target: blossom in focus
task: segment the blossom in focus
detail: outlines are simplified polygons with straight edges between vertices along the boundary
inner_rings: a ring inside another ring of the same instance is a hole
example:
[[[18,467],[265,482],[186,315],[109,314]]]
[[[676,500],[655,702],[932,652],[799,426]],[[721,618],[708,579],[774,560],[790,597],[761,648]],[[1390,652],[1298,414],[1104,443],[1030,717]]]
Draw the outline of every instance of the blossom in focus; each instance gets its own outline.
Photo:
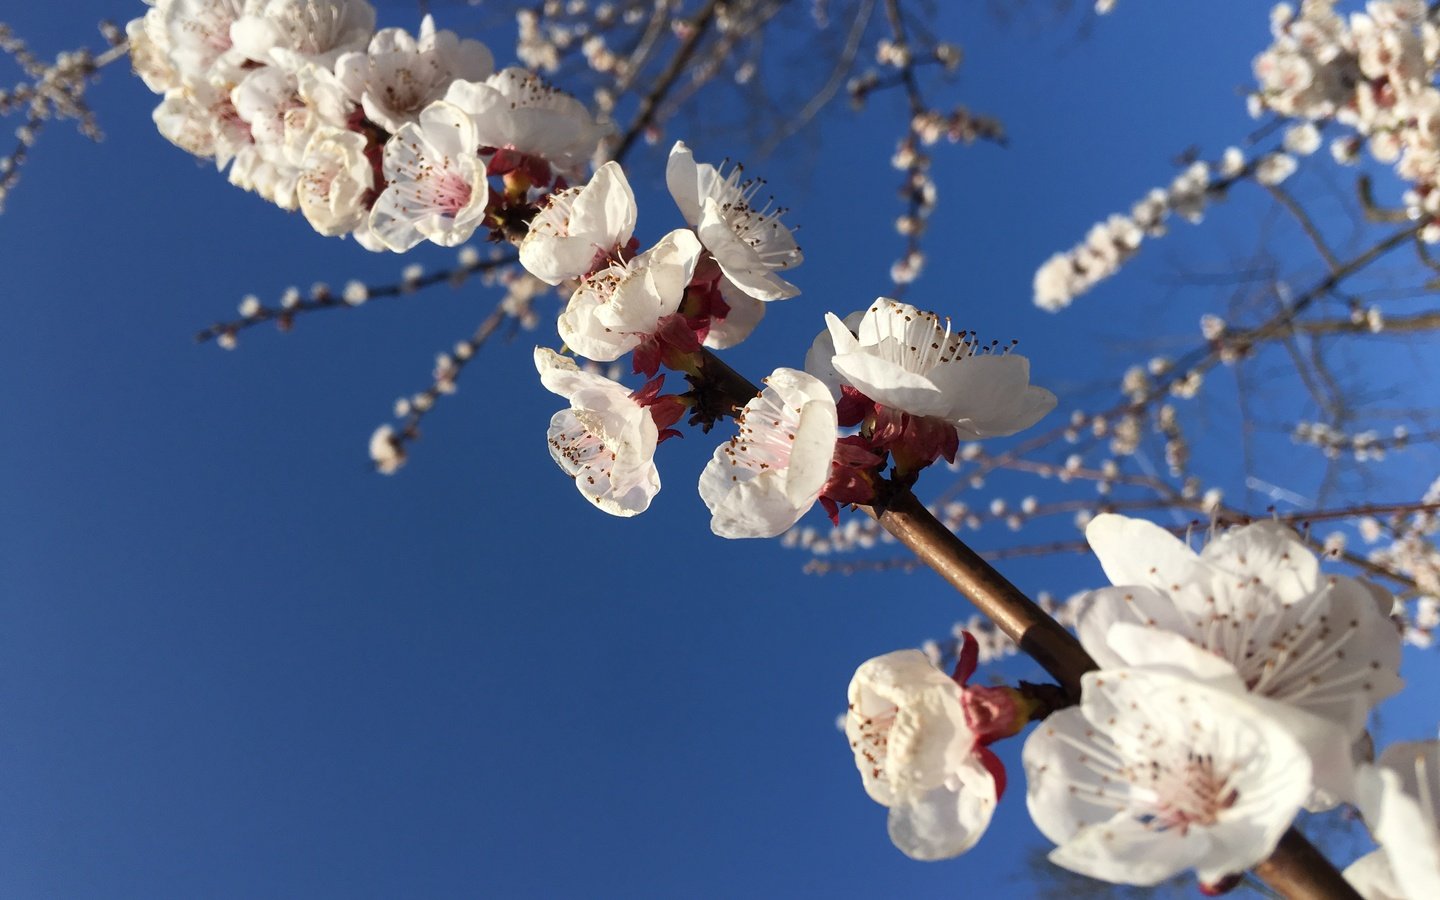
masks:
[[[606,131],[577,99],[547,84],[534,74],[511,66],[482,81],[457,80],[449,86],[444,99],[464,110],[474,119],[480,147],[495,150],[490,165],[491,174],[500,175],[515,169],[526,169],[536,160],[543,162],[546,177],[550,166],[570,175],[581,171]],[[531,177],[538,182],[549,181],[541,172],[534,172]]]
[[[794,369],[779,368],[765,379],[766,386],[761,394],[748,402],[737,419],[738,435],[718,448],[700,476],[699,491],[712,515],[711,527],[715,534],[726,538],[775,537],[793,525],[814,505],[829,478],[837,440],[837,417],[835,403],[825,385],[812,376]]]
[[[1009,435],[1032,425],[1056,406],[1056,399],[1050,391],[1029,384],[1029,360],[1016,354],[984,352],[967,332],[955,333],[937,315],[894,300],[880,297],[859,319],[855,331],[833,314],[826,314],[828,330],[817,339],[807,358],[807,369],[828,383],[836,397],[846,385],[875,405],[871,415],[875,446],[890,450],[899,460],[918,467],[942,456],[952,461],[960,440]]]
[[[547,436],[552,458],[575,482],[577,490],[605,513],[627,517],[645,511],[662,485],[653,458],[660,434],[652,412],[622,385],[600,375],[580,370],[573,360],[538,346],[533,357],[544,387],[568,400],[571,408],[557,412],[551,419]]]
[[[365,50],[343,54],[336,60],[335,73],[351,99],[361,105],[367,118],[393,134],[404,124],[417,122],[421,111],[432,102],[443,98],[451,82],[459,79],[477,81],[487,78],[494,70],[493,56],[484,43],[471,39],[461,39],[452,31],[435,29],[433,17],[427,14],[423,18],[418,37],[413,37],[402,28],[386,28],[375,33]]]
[[[850,684],[845,730],[868,796],[889,809],[888,828],[892,843],[908,856],[924,861],[957,856],[972,847],[988,826],[1003,787],[996,774],[1003,772],[993,754],[983,746],[967,715],[962,684],[971,672],[958,672],[954,680],[935,668],[920,650],[901,650],[872,659],[860,666]],[[968,668],[973,671],[974,651],[970,652]]]
[[[1063,867],[1107,882],[1154,885],[1188,869],[1195,869],[1202,884],[1214,884],[1267,858],[1311,792],[1311,763],[1307,752],[1288,727],[1270,719],[1273,706],[1254,706],[1244,694],[1175,674],[1138,668],[1087,673],[1082,679],[1082,705],[1052,713],[1027,739],[1023,756],[1027,779],[1027,803],[1036,826],[1058,846],[1048,858]]]
[[[739,167],[724,175],[713,165],[696,163],[690,150],[683,142],[677,142],[670,154],[666,171],[667,185],[683,216],[730,281],[741,291],[758,300],[771,301],[796,296],[800,291],[775,273],[799,265],[803,257],[789,229],[779,221],[785,210],[771,208],[768,203],[759,209],[752,203],[764,183],[757,180],[742,181]]]
[[[405,124],[386,144],[383,157],[383,172],[388,184],[371,209],[369,224],[375,236],[394,252],[404,252],[426,239],[446,247],[464,243],[484,221],[488,196],[488,183],[484,164],[475,152],[477,144],[473,122],[463,110],[439,100],[423,111],[418,125]]]
[[[1121,667],[1141,662],[1117,647],[1111,635],[1115,623],[1125,623],[1180,636],[1184,642],[1170,654],[1176,666],[1197,653],[1212,655],[1233,664],[1248,690],[1320,716],[1340,726],[1349,742],[1360,737],[1372,705],[1399,690],[1400,635],[1388,616],[1394,599],[1374,586],[1350,578],[1321,575],[1317,559],[1292,530],[1274,522],[1259,522],[1224,532],[1197,554],[1174,535],[1144,520],[1103,513],[1090,521],[1085,534],[1113,587],[1096,590],[1084,604],[1076,629],[1083,645],[1103,668]]]
[[[660,334],[659,339],[679,337],[687,349],[699,349],[699,344],[677,313],[701,252],[700,244],[689,230],[680,229],[667,234],[656,246],[628,261],[613,260],[603,268],[586,276],[579,284],[557,322],[559,333],[565,344],[589,359],[605,362],[616,360]],[[645,366],[637,356],[636,370],[653,373],[655,367]]]
[[[1429,900],[1440,895],[1440,742],[1432,740],[1421,742],[1400,742],[1388,747],[1375,766],[1367,766],[1360,772],[1358,807],[1380,849],[1356,861],[1344,872],[1347,879],[1369,900]]]
[[[630,241],[636,223],[637,211],[633,192],[618,163],[611,161],[601,166],[587,184],[578,188],[568,188],[551,193],[546,204],[532,220],[519,248],[519,259],[526,270],[548,284],[556,285],[567,279],[583,276],[592,271]]]

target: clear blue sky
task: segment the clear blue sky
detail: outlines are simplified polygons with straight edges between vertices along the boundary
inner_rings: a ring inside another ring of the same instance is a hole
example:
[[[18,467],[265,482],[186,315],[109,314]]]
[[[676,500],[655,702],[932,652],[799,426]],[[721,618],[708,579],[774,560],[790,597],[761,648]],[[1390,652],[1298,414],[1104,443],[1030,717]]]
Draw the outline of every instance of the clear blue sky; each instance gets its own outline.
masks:
[[[884,810],[866,798],[834,719],[857,663],[945,632],[968,608],[930,574],[811,578],[779,543],[713,539],[693,484],[712,444],[697,432],[662,448],[663,490],[646,516],[622,522],[591,511],[548,460],[542,434],[557,401],[538,386],[529,362],[533,341],[558,343],[548,331],[491,346],[433,416],[408,468],[392,479],[370,473],[364,445],[397,396],[426,386],[433,354],[469,333],[493,302],[477,285],[308,317],[288,336],[257,328],[230,354],[189,339],[251,291],[272,300],[289,284],[392,281],[406,262],[446,266],[453,255],[425,247],[405,259],[369,255],[237,190],[158,136],[148,116],[156,101],[139,81],[116,69],[92,93],[107,140],[96,147],[62,126],[45,133],[0,222],[4,314],[0,352],[0,706],[0,897],[952,896],[961,889],[1032,893],[1022,858],[1038,841],[1026,819],[1019,773],[991,832],[971,858],[931,866],[905,860],[885,839]],[[989,337],[1020,339],[1038,382],[1069,395],[1116,380],[1112,340],[1140,329],[1189,341],[1212,293],[1177,295],[1162,281],[1180,257],[1232,263],[1264,206],[1239,199],[1210,227],[1155,244],[1128,277],[1056,319],[1029,304],[1034,266],[1173,173],[1169,158],[1195,141],[1212,156],[1251,128],[1237,93],[1267,35],[1261,6],[1124,3],[1087,38],[948,12],[968,56],[956,96],[1007,121],[1010,148],[939,149],[930,266],[910,297]],[[734,362],[753,375],[800,361],[826,310],[845,313],[874,299],[896,250],[891,150],[897,98],[825,120],[817,163],[753,161],[803,228],[802,296],[777,307]],[[140,15],[140,2],[69,0],[63,4],[11,4],[3,16],[44,55],[89,40],[96,20]],[[680,224],[663,188],[661,155],[634,157],[642,240]],[[1093,562],[1073,558],[1019,563],[1006,569],[1023,588],[1063,590],[1102,580]],[[382,4],[381,25],[416,26],[413,6]],[[745,154],[712,138],[695,149],[702,160]],[[513,57],[509,33],[489,36],[499,61]]]

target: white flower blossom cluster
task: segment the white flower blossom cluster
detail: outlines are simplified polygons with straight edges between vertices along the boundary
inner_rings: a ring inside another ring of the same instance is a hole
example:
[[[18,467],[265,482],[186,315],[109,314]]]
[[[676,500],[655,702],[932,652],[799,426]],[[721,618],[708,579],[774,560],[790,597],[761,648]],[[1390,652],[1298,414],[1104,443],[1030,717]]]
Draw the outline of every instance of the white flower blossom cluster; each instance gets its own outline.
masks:
[[[1420,236],[1430,242],[1440,242],[1440,225],[1432,221],[1440,212],[1440,94],[1434,83],[1440,61],[1440,34],[1423,0],[1374,0],[1347,18],[1336,11],[1334,0],[1307,0],[1297,9],[1286,2],[1276,5],[1271,12],[1272,45],[1255,58],[1254,70],[1260,89],[1249,98],[1252,115],[1268,111],[1301,121],[1295,144],[1298,153],[1319,147],[1318,126],[1334,122],[1350,131],[1331,139],[1332,156],[1343,164],[1355,161],[1361,142],[1376,161],[1393,165],[1398,176],[1411,185],[1404,199],[1412,217],[1428,221]]]
[[[1212,195],[1211,168],[1205,162],[1196,162],[1187,167],[1167,188],[1155,188],[1134,204],[1129,214],[1117,213],[1091,228],[1084,241],[1068,251],[1054,255],[1039,267],[1034,277],[1034,303],[1041,308],[1053,312],[1068,307],[1074,298],[1086,292],[1099,282],[1114,275],[1138,250],[1145,237],[1157,237],[1166,233],[1169,216],[1178,215],[1193,223],[1199,222]]]
[[[287,210],[299,210],[321,235],[352,235],[366,249],[402,252],[425,240],[451,247],[498,221],[497,206],[551,182],[553,174],[578,174],[604,133],[583,106],[520,68],[495,72],[492,54],[482,43],[438,29],[426,15],[416,36],[396,27],[375,31],[375,11],[366,0],[153,0],[150,11],[127,25],[135,70],[163,99],[153,116],[162,136],[196,156],[213,160],[232,182]],[[506,196],[493,198],[488,177],[505,176]]]
[[[1314,446],[1320,449],[1328,459],[1337,459],[1343,455],[1351,455],[1356,462],[1382,461],[1389,450],[1400,450],[1407,446],[1409,439],[1408,429],[1404,426],[1395,426],[1388,437],[1375,430],[1348,433],[1322,422],[1301,421],[1296,423],[1292,431],[1292,438],[1295,442]]]
[[[566,287],[569,298],[557,324],[566,347],[595,362],[614,362],[630,355],[634,371],[652,379],[633,394],[612,380],[604,392],[592,380],[555,379],[556,356],[536,355],[548,388],[568,398],[572,407],[552,420],[550,442],[554,458],[598,508],[616,515],[634,515],[646,509],[661,483],[653,468],[653,450],[683,415],[707,425],[731,410],[707,408],[705,348],[724,349],[746,338],[763,316],[765,303],[793,297],[799,290],[779,274],[801,262],[802,254],[781,218],[785,210],[757,200],[763,181],[742,179],[742,171],[698,163],[685,143],[676,143],[669,156],[665,181],[685,223],[642,252],[634,234],[638,216],[634,195],[618,163],[603,164],[587,184],[551,193],[520,243],[519,260],[537,280]],[[959,439],[1011,434],[1032,424],[1054,406],[1054,395],[1029,383],[1027,359],[981,346],[968,334],[953,334],[934,314],[885,299],[843,324],[834,314],[807,358],[806,370],[776,369],[736,416],[738,435],[716,449],[698,484],[715,533],[728,538],[771,537],[784,533],[819,501],[836,519],[840,504],[869,502],[887,456],[905,472],[916,472],[942,455],[952,458]],[[685,374],[694,389],[683,395],[662,395],[662,367]],[[842,438],[839,428],[862,425],[860,434]]]
[[[1400,635],[1390,617],[1396,599],[1368,582],[1321,574],[1318,561],[1296,534],[1275,522],[1260,522],[1220,534],[1197,553],[1164,529],[1145,521],[1105,513],[1091,520],[1086,535],[1112,585],[1066,603],[1081,641],[1101,670],[1084,675],[1079,706],[1042,710],[1027,689],[978,698],[966,684],[981,652],[975,636],[959,631],[955,679],[934,668],[949,653],[937,644],[925,653],[892,653],[862,665],[851,685],[847,732],[869,794],[891,809],[891,837],[901,850],[918,858],[958,854],[975,844],[1004,788],[1004,771],[987,765],[987,741],[1018,734],[1026,718],[1044,718],[1024,747],[1027,805],[1038,828],[1058,845],[1050,860],[1085,875],[1117,883],[1153,885],[1191,869],[1206,888],[1217,889],[1270,855],[1299,811],[1358,802],[1382,845],[1403,842],[1404,861],[1394,871],[1395,879],[1440,878],[1440,851],[1432,808],[1425,831],[1411,826],[1405,837],[1389,829],[1405,779],[1360,765],[1369,711],[1399,689]],[[1415,791],[1411,777],[1409,795],[1428,805],[1434,795]],[[1434,896],[1425,892],[1382,896]]]
[[[634,515],[646,509],[661,484],[653,462],[654,449],[688,408],[677,395],[660,395],[662,365],[694,374],[702,347],[725,348],[745,339],[764,315],[764,303],[793,296],[799,291],[777,274],[801,262],[802,254],[781,218],[784,210],[755,202],[764,183],[696,161],[684,143],[674,145],[667,168],[667,184],[687,227],[673,230],[642,252],[634,235],[638,214],[633,192],[618,163],[605,163],[586,184],[551,193],[520,242],[519,259],[532,276],[547,284],[567,286],[569,299],[557,322],[560,337],[571,350],[595,362],[614,362],[631,355],[634,369],[653,378],[637,393],[595,374],[612,387],[603,392],[588,381],[581,389],[546,378],[546,386],[572,401],[571,413],[559,413],[551,429],[552,455],[600,509],[618,515]],[[815,500],[830,471],[824,441],[835,442],[834,403],[821,385],[805,373],[779,369],[757,404],[768,404],[780,418],[766,414],[750,427],[761,429],[755,441],[732,447],[735,485],[745,484],[745,502],[729,500],[707,474],[700,487],[709,504],[732,509],[729,514],[717,513],[716,530],[769,529],[761,522],[769,513],[754,511],[779,496],[797,519]],[[772,440],[783,420],[804,436],[794,445]],[[791,452],[809,468],[799,479],[789,479]],[[543,373],[559,364],[554,354],[536,357]],[[621,477],[625,467],[645,466],[643,478]],[[642,456],[629,464],[621,450],[639,447]],[[580,465],[575,447],[588,448]],[[811,409],[803,397],[823,399]]]

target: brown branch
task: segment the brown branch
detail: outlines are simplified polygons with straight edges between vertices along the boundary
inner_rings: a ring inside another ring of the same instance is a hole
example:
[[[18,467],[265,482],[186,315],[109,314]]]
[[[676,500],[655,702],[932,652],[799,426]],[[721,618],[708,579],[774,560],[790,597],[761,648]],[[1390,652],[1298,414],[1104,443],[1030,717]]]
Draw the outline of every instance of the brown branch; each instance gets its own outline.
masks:
[[[347,301],[343,290],[338,293],[328,288],[312,292],[311,296],[300,299],[291,306],[262,306],[252,315],[229,321],[218,322],[198,332],[194,338],[198,344],[228,336],[231,340],[240,332],[265,322],[275,322],[282,331],[288,331],[298,316],[330,309],[348,308],[374,300],[409,295],[422,289],[442,283],[457,283],[474,274],[492,270],[516,262],[517,257],[511,253],[492,259],[482,259],[470,264],[433,272],[414,279],[406,279],[390,284],[367,288],[364,300],[357,304]]]
[[[1365,320],[1357,321],[1349,318],[1343,319],[1313,320],[1296,322],[1293,326],[1294,331],[1311,335],[1354,334],[1370,334],[1383,335],[1390,332],[1411,332],[1430,331],[1440,329],[1440,311],[1432,311],[1408,316],[1384,318],[1382,328],[1377,332],[1373,332]]]
[[[1081,675],[1098,667],[1076,638],[949,530],[910,491],[903,487],[892,490],[883,507],[860,507],[970,601],[1027,654],[1056,679],[1072,701],[1079,701]],[[1295,829],[1289,829],[1270,858],[1254,870],[1271,887],[1286,897],[1331,897],[1361,900],[1334,865]],[[733,408],[738,409],[760,392],[758,388],[706,349],[703,353],[702,372],[716,380],[715,387],[724,390]]]

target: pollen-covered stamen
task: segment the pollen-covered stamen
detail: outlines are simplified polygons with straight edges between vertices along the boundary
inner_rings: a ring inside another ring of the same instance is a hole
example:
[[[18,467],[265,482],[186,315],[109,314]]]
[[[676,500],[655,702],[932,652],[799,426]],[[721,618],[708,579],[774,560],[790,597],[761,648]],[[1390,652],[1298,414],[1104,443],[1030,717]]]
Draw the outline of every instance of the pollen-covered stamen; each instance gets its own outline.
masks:
[[[616,454],[607,448],[603,440],[587,427],[581,419],[572,412],[564,427],[554,433],[548,440],[557,461],[571,477],[590,477],[592,484],[594,474],[600,474],[608,479],[616,459]]]
[[[408,213],[421,215],[435,212],[451,218],[468,206],[473,196],[473,189],[469,180],[462,174],[456,161],[448,156],[435,157],[425,155],[418,144],[413,146],[415,154],[411,161],[398,168],[398,177],[392,180],[392,187],[398,192],[402,209]]]
[[[1131,786],[1129,807],[1132,817],[1152,830],[1178,829],[1183,835],[1191,825],[1211,826],[1240,799],[1235,783],[1245,764],[1218,749],[1230,746],[1212,723],[1202,725],[1201,719],[1189,720],[1190,705],[1183,695],[1153,704],[1143,699],[1132,700],[1130,715],[1122,718],[1110,728],[1117,754],[1125,760],[1117,776]],[[1182,730],[1155,727],[1153,723],[1178,716],[1189,724]]]
[[[529,230],[537,234],[556,237],[568,237],[570,233],[570,223],[574,210],[574,203],[583,188],[572,187],[551,193],[546,204],[530,222]]]
[[[1176,761],[1166,765],[1152,759],[1149,768],[1149,785],[1156,797],[1153,818],[1144,821],[1154,830],[1177,828],[1183,833],[1192,825],[1213,826],[1221,812],[1234,806],[1239,796],[1238,792],[1229,782],[1230,771],[1218,767],[1210,754],[1199,754],[1192,751],[1187,753],[1183,761]]]
[[[977,345],[974,333],[967,331],[953,332],[949,317],[942,322],[939,316],[931,312],[914,311],[900,304],[892,304],[888,310],[879,304],[871,309],[880,313],[874,320],[878,338],[875,351],[879,356],[915,374],[925,375],[932,371],[936,366],[976,355]]]
[[[867,713],[852,703],[847,714],[851,723],[852,738],[850,744],[856,755],[868,764],[871,778],[884,782],[887,777],[886,765],[888,753],[890,733],[897,720],[898,707],[890,704]]]
[[[789,209],[775,206],[774,197],[769,197],[758,207],[754,200],[766,183],[764,179],[743,179],[743,166],[738,164],[712,188],[712,196],[716,201],[723,218],[738,238],[752,248],[766,265],[772,268],[787,268],[795,263],[796,251],[787,228],[780,221]],[[716,169],[717,175],[723,172],[724,164]]]
[[[788,467],[799,423],[800,409],[786,406],[770,393],[763,393],[752,405],[748,405],[737,421],[739,432],[724,449],[732,467],[732,480],[747,480],[769,469],[783,469]]]

